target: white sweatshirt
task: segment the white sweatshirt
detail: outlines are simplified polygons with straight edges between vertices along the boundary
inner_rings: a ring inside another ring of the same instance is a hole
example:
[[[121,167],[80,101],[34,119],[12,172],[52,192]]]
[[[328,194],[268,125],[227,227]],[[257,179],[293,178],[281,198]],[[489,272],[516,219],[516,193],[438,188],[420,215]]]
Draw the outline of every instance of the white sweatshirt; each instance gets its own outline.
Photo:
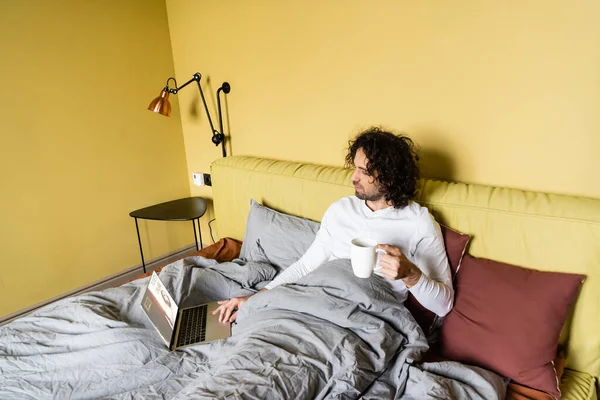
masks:
[[[444,316],[452,309],[454,294],[449,266],[440,227],[425,207],[421,206],[415,202],[410,202],[405,208],[397,209],[390,207],[381,210],[373,211],[367,207],[366,202],[353,196],[340,199],[330,206],[323,217],[320,228],[314,241],[304,255],[265,287],[271,289],[282,284],[295,282],[329,260],[344,258],[350,259],[350,242],[356,237],[366,237],[374,239],[381,244],[388,244],[398,247],[408,259],[416,265],[423,273],[417,284],[407,290],[403,280],[388,280],[400,301],[405,302],[409,290],[423,306],[440,316]]]

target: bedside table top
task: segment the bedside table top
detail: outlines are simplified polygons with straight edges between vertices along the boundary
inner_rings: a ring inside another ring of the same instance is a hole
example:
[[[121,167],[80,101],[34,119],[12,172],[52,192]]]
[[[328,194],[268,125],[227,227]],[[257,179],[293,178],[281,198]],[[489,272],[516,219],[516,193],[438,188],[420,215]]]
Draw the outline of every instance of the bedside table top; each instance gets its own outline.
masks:
[[[162,203],[136,210],[129,213],[130,216],[136,218],[154,220],[177,221],[185,221],[197,219],[203,216],[206,211],[206,202],[204,198],[200,197],[189,197]]]

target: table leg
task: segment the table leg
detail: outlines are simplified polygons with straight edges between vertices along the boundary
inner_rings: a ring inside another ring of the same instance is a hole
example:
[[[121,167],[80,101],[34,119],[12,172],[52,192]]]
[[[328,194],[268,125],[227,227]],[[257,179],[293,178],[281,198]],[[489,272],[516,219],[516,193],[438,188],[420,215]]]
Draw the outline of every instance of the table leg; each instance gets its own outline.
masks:
[[[142,261],[143,269],[144,273],[146,273],[145,261],[144,260],[143,251],[141,241],[138,224],[137,218],[133,218],[135,219],[136,229],[139,247]]]
[[[199,250],[197,238],[196,227],[196,220],[194,219],[192,219],[194,233],[196,249]],[[199,226],[199,221],[198,224]]]
[[[200,246],[201,250],[203,248],[203,244],[201,231],[200,226],[200,220],[198,217],[198,230],[200,241]]]

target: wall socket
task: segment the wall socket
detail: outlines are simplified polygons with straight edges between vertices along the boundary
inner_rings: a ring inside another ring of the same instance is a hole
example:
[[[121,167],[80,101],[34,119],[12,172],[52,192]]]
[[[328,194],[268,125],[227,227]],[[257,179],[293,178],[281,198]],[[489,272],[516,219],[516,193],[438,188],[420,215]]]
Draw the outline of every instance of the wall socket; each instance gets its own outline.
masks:
[[[206,173],[201,173],[197,172],[192,174],[193,180],[194,185],[199,186],[212,186],[211,175]]]

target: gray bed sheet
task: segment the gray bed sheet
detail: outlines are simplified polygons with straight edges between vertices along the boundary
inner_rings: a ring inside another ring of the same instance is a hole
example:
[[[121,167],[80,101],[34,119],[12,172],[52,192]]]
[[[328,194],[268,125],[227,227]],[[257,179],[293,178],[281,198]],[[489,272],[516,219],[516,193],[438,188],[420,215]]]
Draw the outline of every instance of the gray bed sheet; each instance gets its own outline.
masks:
[[[92,399],[103,398],[126,399],[373,399],[504,399],[507,381],[491,372],[453,362],[433,363],[418,363],[427,348],[426,339],[409,312],[396,300],[388,284],[381,278],[362,279],[354,277],[348,260],[336,260],[325,264],[293,285],[285,285],[252,297],[241,310],[231,338],[170,352],[141,309],[140,303],[148,278],[118,287],[73,297],[56,302],[0,328],[0,399]],[[239,262],[218,264],[211,260],[194,257],[171,264],[160,273],[161,278],[179,305],[191,305],[253,293],[258,282],[271,279],[275,272],[269,264]]]

